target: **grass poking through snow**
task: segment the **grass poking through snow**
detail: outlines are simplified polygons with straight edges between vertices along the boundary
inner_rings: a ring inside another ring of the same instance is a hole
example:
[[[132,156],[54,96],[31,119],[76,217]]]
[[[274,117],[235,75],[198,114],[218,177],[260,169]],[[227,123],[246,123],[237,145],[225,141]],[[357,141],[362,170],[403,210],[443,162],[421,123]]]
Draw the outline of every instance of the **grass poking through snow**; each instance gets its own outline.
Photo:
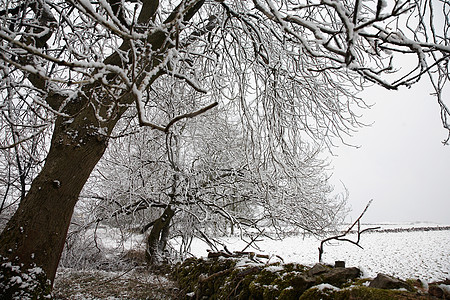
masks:
[[[176,284],[164,275],[157,275],[144,268],[134,268],[127,271],[116,272],[96,271],[80,271],[68,269],[64,269],[59,271],[55,280],[53,294],[55,299],[65,299],[69,300],[74,299],[136,299],[176,299],[179,291]]]

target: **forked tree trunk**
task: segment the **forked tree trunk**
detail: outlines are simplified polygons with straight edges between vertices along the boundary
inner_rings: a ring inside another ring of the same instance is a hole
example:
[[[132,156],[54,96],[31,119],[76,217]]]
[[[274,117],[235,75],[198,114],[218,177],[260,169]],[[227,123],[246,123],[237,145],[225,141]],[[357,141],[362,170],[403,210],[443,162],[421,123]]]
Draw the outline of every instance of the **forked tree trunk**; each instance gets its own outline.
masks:
[[[170,224],[175,212],[170,206],[167,206],[160,218],[157,219],[154,223],[152,229],[147,238],[147,243],[146,258],[148,263],[152,264],[159,263],[163,252],[165,249],[169,235],[170,229]]]

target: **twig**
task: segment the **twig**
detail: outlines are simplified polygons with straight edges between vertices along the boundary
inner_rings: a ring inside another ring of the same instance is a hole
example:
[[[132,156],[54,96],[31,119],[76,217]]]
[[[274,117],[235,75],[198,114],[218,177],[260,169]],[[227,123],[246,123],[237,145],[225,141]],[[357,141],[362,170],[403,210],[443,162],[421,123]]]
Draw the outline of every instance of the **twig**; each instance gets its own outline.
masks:
[[[258,237],[259,237],[263,234],[265,230],[264,229],[258,233],[259,234],[254,237],[254,239],[253,237],[249,243],[247,243],[246,247],[245,247],[239,252],[243,252],[256,241]]]
[[[219,251],[218,249],[213,242],[211,242],[209,238],[206,235],[206,234],[197,228],[195,226],[195,230],[196,228],[197,232],[199,232],[201,236],[204,240],[210,247],[211,249],[215,249],[215,251]]]

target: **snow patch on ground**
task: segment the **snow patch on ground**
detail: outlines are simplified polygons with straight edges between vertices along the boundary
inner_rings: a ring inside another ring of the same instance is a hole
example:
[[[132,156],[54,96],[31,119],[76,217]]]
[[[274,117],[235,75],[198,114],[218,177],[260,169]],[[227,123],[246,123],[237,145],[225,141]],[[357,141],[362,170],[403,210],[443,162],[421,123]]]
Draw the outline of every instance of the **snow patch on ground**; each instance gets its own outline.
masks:
[[[446,294],[449,294],[450,296],[450,285],[441,284],[437,286],[441,287],[440,288],[446,292]]]
[[[322,284],[321,284],[311,287],[314,288],[315,288],[321,291],[326,290],[326,289],[336,291],[340,291],[340,289],[330,284],[324,283]]]

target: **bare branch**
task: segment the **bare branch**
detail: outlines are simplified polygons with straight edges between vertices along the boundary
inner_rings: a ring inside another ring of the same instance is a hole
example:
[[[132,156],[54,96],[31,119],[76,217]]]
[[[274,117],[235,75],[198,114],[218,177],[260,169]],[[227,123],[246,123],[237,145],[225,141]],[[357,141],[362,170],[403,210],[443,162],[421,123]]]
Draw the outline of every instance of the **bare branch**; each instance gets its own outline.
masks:
[[[318,249],[319,251],[319,262],[322,262],[323,248],[326,242],[333,240],[343,241],[351,243],[363,249],[363,248],[359,243],[361,234],[368,231],[379,229],[381,227],[377,227],[367,228],[361,231],[360,225],[360,221],[368,209],[373,200],[372,198],[368,203],[363,211],[360,215],[350,227],[343,233],[339,235],[333,236],[325,239],[321,241],[320,246]],[[356,241],[345,238],[344,237],[348,235],[357,224],[357,239]]]

